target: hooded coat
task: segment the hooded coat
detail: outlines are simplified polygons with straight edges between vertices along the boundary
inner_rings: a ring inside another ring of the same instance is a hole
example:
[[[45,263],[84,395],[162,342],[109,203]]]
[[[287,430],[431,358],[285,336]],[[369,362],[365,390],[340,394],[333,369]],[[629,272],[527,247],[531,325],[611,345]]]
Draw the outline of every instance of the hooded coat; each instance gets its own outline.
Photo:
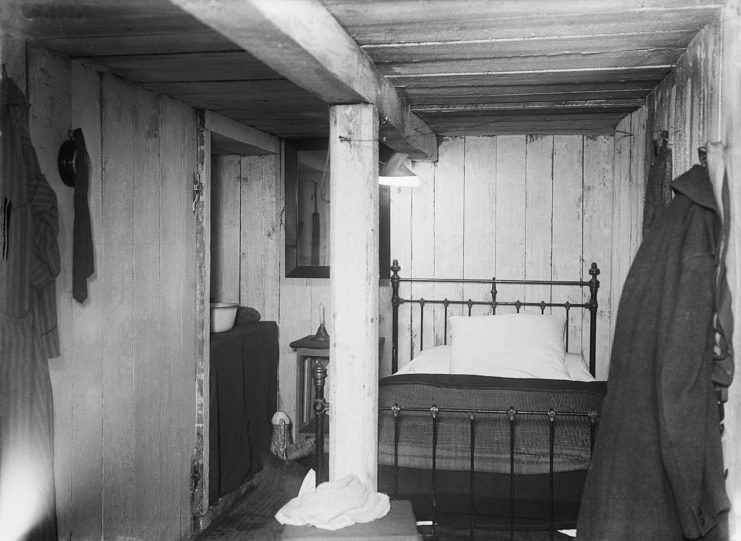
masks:
[[[696,166],[671,183],[676,196],[648,230],[626,279],[618,311],[606,396],[592,461],[584,489],[577,529],[579,541],[718,539],[725,538],[725,512],[730,506],[725,490],[717,400],[713,382],[714,314],[716,310],[716,267],[720,257],[721,223],[709,176],[704,168]]]

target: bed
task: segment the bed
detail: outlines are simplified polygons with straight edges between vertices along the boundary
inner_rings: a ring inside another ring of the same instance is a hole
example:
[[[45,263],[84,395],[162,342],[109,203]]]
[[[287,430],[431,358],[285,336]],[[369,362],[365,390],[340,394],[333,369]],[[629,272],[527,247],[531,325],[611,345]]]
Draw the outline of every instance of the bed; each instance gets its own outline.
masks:
[[[441,525],[456,530],[498,529],[547,531],[575,527],[584,479],[589,465],[606,383],[595,380],[598,267],[593,263],[589,269],[590,280],[559,281],[505,280],[438,280],[400,277],[398,263],[394,260],[392,280],[392,375],[379,383],[379,489],[397,498],[411,500],[418,520],[431,522],[433,530]],[[476,301],[416,296],[400,296],[400,285],[406,282],[411,286],[427,283],[440,284],[482,285],[490,288],[488,298]],[[420,352],[398,371],[400,323],[400,307],[406,305],[417,312],[418,329],[409,336],[418,340]],[[442,345],[424,349],[425,310],[440,309],[445,326]],[[582,341],[570,339],[568,322],[579,309],[586,321],[587,359],[579,351]],[[548,300],[525,301],[501,295],[506,286],[535,287],[548,294]]]
[[[594,262],[588,270],[590,280],[531,280],[402,278],[397,260],[392,266],[392,374],[379,382],[379,489],[395,498],[411,500],[418,521],[431,524],[433,538],[441,527],[446,532],[489,530],[548,532],[576,526],[582,489],[599,423],[599,414],[607,383],[595,380],[599,269]],[[444,326],[440,344],[426,345],[424,333],[433,318]],[[487,288],[487,294],[477,293],[477,300],[434,296],[435,292],[471,291],[472,286]],[[323,407],[323,375],[315,369],[315,407]],[[316,423],[317,456],[323,456],[323,421]],[[399,370],[399,352],[402,347],[414,358]],[[409,335],[410,344],[400,344],[401,330]],[[573,334],[574,321],[584,322],[580,331]],[[543,293],[547,300],[532,300],[534,292]],[[527,289],[527,301],[515,296]],[[402,310],[406,310],[403,325],[399,319]],[[513,288],[515,297],[509,296],[507,289]]]
[[[599,423],[599,414],[607,383],[595,380],[598,267],[593,263],[589,269],[590,280],[556,281],[401,278],[396,260],[392,267],[392,374],[379,382],[379,490],[412,502],[417,520],[431,524],[433,538],[440,527],[454,532],[498,529],[546,532],[546,539],[557,529],[575,528],[582,489]],[[418,350],[411,361],[398,370],[400,345],[400,306],[413,310],[418,327],[409,333]],[[435,287],[448,292],[451,285],[488,287],[488,294],[478,300],[430,297]],[[424,323],[434,317],[443,323],[442,344],[425,348]],[[526,301],[502,295],[508,285],[547,293],[548,300]],[[321,370],[314,370],[316,406],[324,407]],[[323,456],[323,421],[316,423],[317,456]],[[570,337],[574,321],[583,322],[582,340]],[[427,296],[411,295],[414,285],[433,284],[433,288],[416,288]],[[407,282],[403,297],[399,287]],[[588,354],[582,356],[582,343]]]

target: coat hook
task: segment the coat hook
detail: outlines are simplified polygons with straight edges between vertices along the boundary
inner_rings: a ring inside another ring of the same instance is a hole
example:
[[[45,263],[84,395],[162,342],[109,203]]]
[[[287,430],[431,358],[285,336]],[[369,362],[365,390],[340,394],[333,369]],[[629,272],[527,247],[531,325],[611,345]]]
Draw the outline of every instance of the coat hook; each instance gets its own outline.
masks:
[[[702,146],[698,147],[698,156],[700,164],[702,167],[707,168],[707,149],[705,146]]]
[[[75,161],[77,156],[76,144],[73,135],[73,130],[68,130],[68,138],[60,147],[58,154],[57,161],[58,169],[60,177],[64,184],[70,187],[75,187],[76,171]]]

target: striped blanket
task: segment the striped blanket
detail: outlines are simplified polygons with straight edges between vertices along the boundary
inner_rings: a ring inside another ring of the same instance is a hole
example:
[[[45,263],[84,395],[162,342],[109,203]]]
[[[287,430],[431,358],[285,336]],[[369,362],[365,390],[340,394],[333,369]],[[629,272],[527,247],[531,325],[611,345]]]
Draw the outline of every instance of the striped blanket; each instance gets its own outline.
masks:
[[[546,412],[551,409],[555,411],[553,423],[553,472],[587,470],[590,461],[591,421],[587,415],[572,416],[568,413],[586,414],[599,411],[606,389],[606,382],[581,382],[562,380],[523,379],[443,374],[408,374],[388,377],[381,380],[379,390],[379,465],[394,465],[394,417],[390,409],[396,403],[401,409],[399,416],[398,466],[425,469],[432,469],[433,421],[429,409],[434,405],[438,407],[437,420],[436,467],[440,470],[469,470],[471,466],[471,431],[470,412],[453,410],[474,410],[474,469],[478,471],[508,473],[511,466],[510,448],[514,445],[514,473],[537,474],[550,472],[551,422]],[[511,407],[517,411],[512,426],[507,411]],[[428,411],[408,411],[421,407]],[[483,413],[497,410],[501,413]],[[511,427],[514,435],[510,440]]]

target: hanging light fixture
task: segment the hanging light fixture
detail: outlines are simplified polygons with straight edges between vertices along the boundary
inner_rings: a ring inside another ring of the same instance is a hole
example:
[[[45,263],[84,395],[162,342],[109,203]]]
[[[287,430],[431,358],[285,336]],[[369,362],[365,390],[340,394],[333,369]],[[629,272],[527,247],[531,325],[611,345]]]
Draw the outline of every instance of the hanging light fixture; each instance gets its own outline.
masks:
[[[388,186],[401,187],[415,187],[420,185],[420,178],[403,164],[408,154],[400,153],[393,153],[385,163],[382,163],[379,172],[379,184]]]

